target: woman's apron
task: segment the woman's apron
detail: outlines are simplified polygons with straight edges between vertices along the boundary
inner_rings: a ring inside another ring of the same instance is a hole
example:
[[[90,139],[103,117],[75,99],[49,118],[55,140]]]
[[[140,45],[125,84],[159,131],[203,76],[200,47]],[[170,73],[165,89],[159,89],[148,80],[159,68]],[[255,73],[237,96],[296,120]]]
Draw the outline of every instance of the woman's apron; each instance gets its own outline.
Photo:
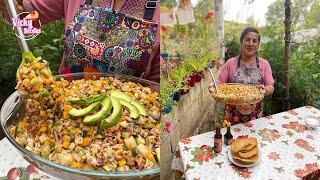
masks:
[[[233,124],[241,123],[244,122],[258,118],[259,115],[260,117],[261,109],[261,102],[260,102],[256,104],[240,105],[233,105],[227,104],[225,107],[225,119],[226,119]],[[254,68],[240,67],[240,62],[241,56],[239,56],[237,62],[237,68],[234,77],[234,83],[237,83],[251,85],[261,85],[262,83],[262,76],[263,78],[262,69],[260,68],[260,64],[257,56],[256,61],[257,68]]]
[[[125,14],[127,7],[132,7],[131,9],[138,11],[143,14],[144,10],[144,19],[152,19],[155,7],[157,6],[157,0],[126,0],[121,13],[112,10],[111,4],[112,0],[102,0],[107,7],[98,7],[91,5],[91,1],[86,0],[85,4],[81,5],[74,18],[66,30],[64,41],[65,49],[63,62],[60,70],[62,74],[68,73],[87,72],[112,73],[123,74],[138,76],[142,76],[148,65],[155,41],[158,24],[154,22],[144,20]]]

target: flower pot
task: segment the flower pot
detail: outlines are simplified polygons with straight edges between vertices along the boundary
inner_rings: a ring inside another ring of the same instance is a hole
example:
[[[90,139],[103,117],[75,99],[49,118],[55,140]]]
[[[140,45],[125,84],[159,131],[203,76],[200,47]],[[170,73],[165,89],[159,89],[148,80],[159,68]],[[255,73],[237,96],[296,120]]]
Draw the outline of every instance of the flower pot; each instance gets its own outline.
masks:
[[[177,102],[180,100],[181,96],[181,90],[177,91],[174,93],[173,100]]]
[[[193,75],[189,77],[188,82],[188,86],[193,87],[194,87],[195,83],[195,77]]]
[[[169,53],[161,53],[162,58],[165,60],[169,60]]]
[[[173,103],[169,103],[171,104],[167,104],[167,105],[162,111],[163,114],[167,114],[171,112],[173,108]]]
[[[187,94],[189,91],[189,89],[184,89],[181,91],[181,95]]]
[[[193,75],[195,79],[195,82],[200,82],[202,78],[202,76],[198,73],[194,73],[194,75]]]

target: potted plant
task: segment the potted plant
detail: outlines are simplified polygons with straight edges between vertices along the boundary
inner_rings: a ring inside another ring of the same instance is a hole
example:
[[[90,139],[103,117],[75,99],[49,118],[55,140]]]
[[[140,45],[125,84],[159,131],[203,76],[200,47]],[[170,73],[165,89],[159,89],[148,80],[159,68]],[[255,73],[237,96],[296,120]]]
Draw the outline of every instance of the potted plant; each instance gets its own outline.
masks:
[[[182,90],[186,90],[187,89],[186,84],[186,78],[188,74],[188,73],[184,67],[185,66],[180,66],[175,69],[172,70],[169,76],[171,81],[175,88],[174,90],[174,94],[173,96],[174,100],[178,101],[180,100],[180,96],[182,92]]]
[[[172,84],[171,85],[167,78],[163,78],[161,79],[160,88],[160,93],[161,111],[163,114],[167,114],[167,113],[171,112],[171,111],[173,107],[173,100],[172,93],[174,92],[174,88]]]

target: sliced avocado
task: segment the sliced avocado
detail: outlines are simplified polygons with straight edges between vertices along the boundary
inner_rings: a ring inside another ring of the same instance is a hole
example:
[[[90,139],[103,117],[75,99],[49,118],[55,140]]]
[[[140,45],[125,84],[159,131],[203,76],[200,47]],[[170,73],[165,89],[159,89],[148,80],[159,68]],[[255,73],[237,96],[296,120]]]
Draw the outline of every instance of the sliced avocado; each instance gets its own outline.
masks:
[[[144,106],[143,106],[133,99],[128,95],[118,90],[112,90],[111,92],[111,96],[115,97],[119,99],[125,100],[125,101],[129,102],[138,109],[139,113],[140,114],[146,116],[147,114],[146,110],[145,110]]]
[[[130,113],[130,117],[134,118],[135,119],[140,116],[138,109],[134,106],[128,102],[124,100],[120,99],[119,100],[120,104],[124,106],[129,109]]]
[[[110,99],[111,97],[111,102],[113,109],[113,111],[111,115],[105,119],[101,121],[100,128],[102,128],[102,129],[110,127],[118,123],[120,117],[122,113],[122,107],[118,99],[116,98],[111,96]]]
[[[100,101],[98,102],[92,103],[92,104],[85,108],[81,109],[72,108],[68,113],[73,116],[77,117],[81,116],[85,116],[91,113],[99,107]]]
[[[133,99],[130,103],[136,107],[138,109],[139,113],[140,114],[146,116],[147,115],[147,111],[145,110],[144,106],[143,106],[136,101],[134,100]]]
[[[107,116],[109,112],[111,109],[111,101],[110,97],[106,97],[102,102],[101,104],[102,106],[101,110],[95,114],[88,116],[85,117],[83,121],[84,124],[94,124],[98,123]]]
[[[100,95],[94,95],[84,98],[75,98],[69,99],[69,102],[76,104],[82,104],[86,105],[91,104],[96,102],[101,101],[107,96],[103,94],[98,94]]]
[[[128,95],[118,90],[112,90],[111,92],[111,96],[115,97],[119,99],[122,99],[128,102],[132,101],[132,98]]]

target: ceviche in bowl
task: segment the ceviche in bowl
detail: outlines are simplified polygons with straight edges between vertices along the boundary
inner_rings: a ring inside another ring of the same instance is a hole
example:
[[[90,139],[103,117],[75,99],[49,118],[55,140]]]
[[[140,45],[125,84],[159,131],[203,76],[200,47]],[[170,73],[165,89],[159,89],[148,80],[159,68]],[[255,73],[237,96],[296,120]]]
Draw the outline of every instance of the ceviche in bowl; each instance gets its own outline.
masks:
[[[0,117],[2,127],[8,139],[23,156],[28,161],[40,169],[57,177],[65,179],[107,178],[160,179],[160,111],[159,92],[155,91],[151,87],[160,87],[157,83],[130,76],[110,74],[81,73],[52,76],[51,71],[44,70],[47,64],[39,65],[33,64],[22,70],[18,71],[18,80],[17,91],[10,96],[2,106]]]

